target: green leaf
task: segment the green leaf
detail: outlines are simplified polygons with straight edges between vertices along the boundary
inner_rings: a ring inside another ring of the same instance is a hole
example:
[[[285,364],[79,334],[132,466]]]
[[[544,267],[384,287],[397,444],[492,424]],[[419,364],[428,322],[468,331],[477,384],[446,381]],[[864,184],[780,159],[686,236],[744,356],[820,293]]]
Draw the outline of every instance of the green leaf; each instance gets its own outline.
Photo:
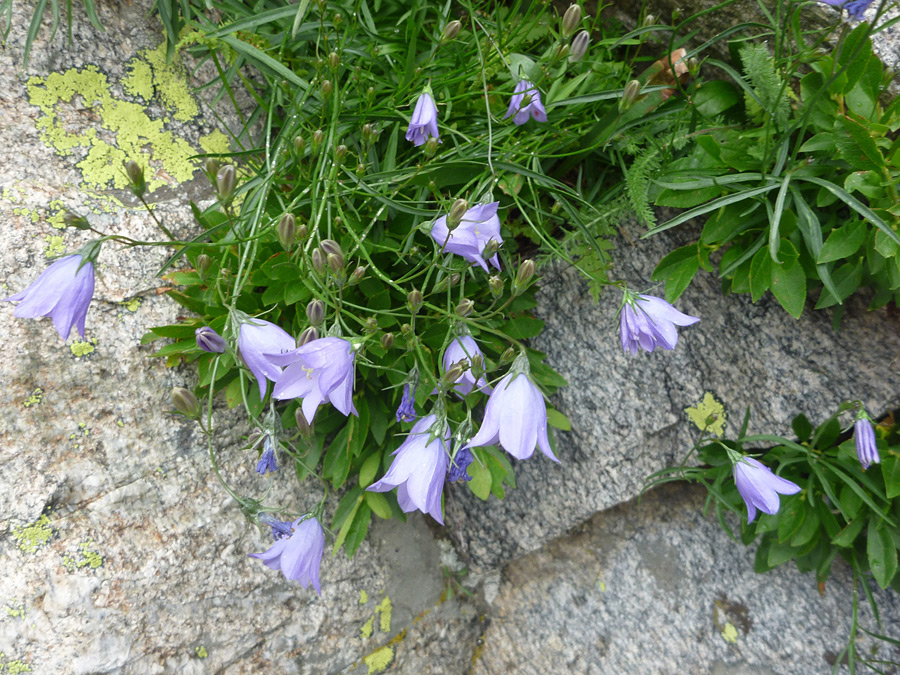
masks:
[[[801,265],[794,265],[787,269],[782,265],[772,265],[771,278],[771,291],[775,297],[786,311],[797,320],[801,317],[804,308],[807,290],[806,283],[806,275]]]
[[[818,264],[825,263],[848,258],[855,253],[866,242],[867,230],[866,223],[861,220],[854,220],[847,224],[835,229],[829,234],[822,247],[817,259]]]
[[[665,223],[653,228],[644,234],[642,238],[646,238],[653,235],[676,226],[694,218],[716,210],[724,206],[751,198],[780,187],[780,183],[776,183],[760,187],[746,190],[729,195],[724,196],[685,212]]]
[[[808,441],[812,433],[813,428],[808,418],[804,414],[800,413],[792,420],[792,428],[797,437],[798,441],[801,443]]]
[[[835,536],[831,538],[832,544],[845,548],[851,547],[868,519],[864,513],[855,518]]]
[[[242,385],[241,377],[236,377],[228,384],[225,390],[225,396],[226,402],[229,408],[233,408],[241,404],[243,400]]]
[[[706,117],[714,117],[721,114],[736,105],[740,100],[740,96],[735,86],[729,82],[718,80],[712,80],[699,87],[690,100],[699,113]]]
[[[364,499],[364,494],[360,493],[351,501],[347,500],[348,506],[348,511],[342,515],[342,524],[332,550],[332,556],[336,555],[344,543],[355,520],[356,515]],[[336,512],[332,524],[332,529],[338,526],[338,512]],[[350,493],[347,494],[341,504],[350,497]]]
[[[773,267],[771,258],[767,249],[761,248],[754,256],[751,262],[749,274],[751,297],[753,302],[758,301],[770,286],[772,281],[773,271]]]
[[[882,459],[881,469],[885,485],[886,495],[888,499],[893,499],[900,495],[900,458],[893,455],[888,455]]]
[[[352,520],[352,514],[354,514],[356,506],[361,502],[364,496],[362,488],[358,485],[352,487],[341,499],[333,515],[331,527],[333,529],[341,527],[348,520]]]
[[[544,321],[528,316],[521,316],[510,319],[506,324],[504,328],[505,332],[511,337],[515,339],[525,339],[537,336],[542,331],[545,324]]]
[[[890,536],[886,529],[878,527],[874,520],[869,523],[867,542],[867,555],[870,569],[876,581],[883,590],[887,588],[897,571],[898,564],[897,553]]]
[[[796,552],[794,548],[787,544],[772,542],[769,548],[767,556],[767,563],[769,570],[784,563],[793,558]]]
[[[547,408],[547,421],[549,426],[565,431],[572,431],[571,422],[564,414],[553,408]]]
[[[699,243],[689,245],[679,248],[666,255],[659,263],[651,276],[652,281],[665,281],[665,297],[668,302],[673,303],[678,299],[690,283],[700,268],[700,259],[698,253]]]
[[[359,485],[364,488],[372,484],[380,466],[382,457],[380,452],[376,451],[368,456],[363,462],[358,474]]]
[[[780,543],[784,543],[791,539],[801,528],[805,521],[807,515],[808,509],[806,502],[802,499],[800,494],[796,494],[789,497],[782,498],[782,503],[779,513],[778,532],[777,536]]]
[[[371,510],[367,503],[361,503],[353,519],[346,538],[346,551],[349,558],[352,558],[358,547],[365,538],[371,519]]]
[[[803,547],[815,539],[819,531],[820,524],[818,516],[815,510],[808,509],[806,516],[802,525],[794,534],[791,538],[790,544],[795,547]]]
[[[373,513],[380,518],[385,519],[391,519],[391,509],[389,501],[383,494],[376,492],[367,492],[365,494],[365,499],[366,503],[371,509]]]
[[[483,461],[476,460],[469,465],[468,472],[472,479],[468,483],[469,489],[480,499],[485,501],[489,498],[493,481],[491,473]]]

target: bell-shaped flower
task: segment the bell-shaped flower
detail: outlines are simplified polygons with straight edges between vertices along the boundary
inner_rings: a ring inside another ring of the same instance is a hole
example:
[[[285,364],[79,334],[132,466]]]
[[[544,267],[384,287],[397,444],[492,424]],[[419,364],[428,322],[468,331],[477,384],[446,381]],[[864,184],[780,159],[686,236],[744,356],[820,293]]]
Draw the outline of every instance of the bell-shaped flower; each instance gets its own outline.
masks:
[[[395,415],[397,422],[413,422],[417,417],[415,410],[415,385],[407,382],[404,386],[401,402],[396,411]]]
[[[426,90],[418,98],[406,135],[406,139],[418,147],[424,144],[429,137],[439,139],[439,132],[437,122],[437,109],[430,92]]]
[[[639,347],[651,353],[658,345],[667,350],[673,350],[677,344],[678,336],[676,326],[687,326],[698,322],[699,318],[687,315],[677,310],[671,304],[656,296],[627,294],[624,306],[621,311],[620,322],[620,334],[623,351],[636,354]]]
[[[476,379],[472,372],[473,359],[480,358],[482,365],[484,361],[484,356],[474,339],[469,335],[460,335],[452,340],[444,352],[442,361],[444,373],[448,371],[452,365],[462,360],[469,361],[469,368],[465,369],[457,380],[453,388],[462,396],[467,396],[475,387],[488,394],[493,390],[487,383],[483,375]]]
[[[460,480],[467,482],[472,478],[467,474],[467,469],[474,459],[472,451],[465,447],[459,449],[455,456],[451,459],[448,474],[448,482],[456,482]]]
[[[865,471],[872,463],[880,463],[880,458],[877,447],[875,434],[873,426],[870,420],[866,417],[861,417],[856,420],[854,427],[854,440],[857,452],[858,458]]]
[[[464,448],[485,446],[499,443],[508,453],[520,460],[532,457],[536,444],[546,456],[554,461],[558,461],[551,449],[548,436],[546,407],[541,392],[530,379],[527,358],[523,353],[514,362],[509,373],[498,382],[488,400],[481,427]]]
[[[63,340],[67,339],[73,325],[77,327],[80,336],[84,339],[86,314],[94,292],[94,268],[92,262],[86,261],[81,254],[73,254],[56,260],[26,289],[3,300],[20,303],[14,308],[14,316],[18,318],[36,318],[50,316],[58,333]]]
[[[832,6],[847,10],[850,18],[857,21],[861,21],[864,17],[865,10],[872,4],[873,0],[818,0]]]
[[[268,472],[273,472],[278,469],[276,460],[275,447],[270,436],[266,434],[263,446],[263,452],[256,466],[256,472],[260,475],[264,475]]]
[[[513,116],[514,123],[518,126],[527,122],[530,117],[534,118],[537,122],[547,122],[547,115],[541,100],[540,92],[534,84],[526,80],[520,80],[515,86],[508,110],[503,119]]]
[[[298,519],[292,523],[277,521],[271,525],[276,541],[266,552],[248,554],[259,559],[270,569],[281,570],[286,579],[298,581],[304,587],[312,586],[320,596],[319,570],[324,549],[325,538],[323,528],[316,518],[311,517],[304,519]],[[286,534],[289,526],[291,534]]]
[[[498,246],[503,240],[500,234],[500,221],[497,215],[499,201],[485,204],[480,204],[466,210],[458,226],[451,230],[448,226],[446,215],[439,217],[432,226],[431,235],[434,240],[444,250],[462,257],[471,263],[476,264],[488,271],[487,264],[488,260],[495,268],[500,269],[499,261],[496,252],[485,261],[483,253],[488,243],[493,240]]]
[[[790,495],[795,494],[801,490],[799,486],[792,482],[775,475],[770,469],[753,458],[747,457],[742,457],[733,462],[733,477],[737,488],[748,509],[748,524],[754,520],[758,509],[763,512],[772,515],[777,513],[780,505],[779,494]]]
[[[383,478],[368,487],[367,491],[386,492],[396,487],[398,503],[404,512],[419,511],[430,514],[437,522],[443,524],[441,505],[442,491],[448,468],[450,431],[445,422],[438,423],[436,414],[428,414],[416,423],[405,440],[393,453],[394,459],[388,471]]]
[[[274,399],[282,400],[302,398],[301,408],[306,421],[311,424],[317,408],[323,402],[328,401],[344,415],[358,415],[352,399],[354,380],[354,352],[352,344],[346,339],[335,337],[323,337],[309,342],[289,352],[268,355],[272,362],[285,367],[276,382],[273,394]]]
[[[270,359],[270,354],[278,354],[292,350],[296,345],[294,338],[278,326],[270,322],[257,318],[251,318],[241,323],[238,338],[238,346],[241,357],[256,379],[259,386],[260,400],[265,398],[267,380],[276,381],[281,373],[281,368]]]

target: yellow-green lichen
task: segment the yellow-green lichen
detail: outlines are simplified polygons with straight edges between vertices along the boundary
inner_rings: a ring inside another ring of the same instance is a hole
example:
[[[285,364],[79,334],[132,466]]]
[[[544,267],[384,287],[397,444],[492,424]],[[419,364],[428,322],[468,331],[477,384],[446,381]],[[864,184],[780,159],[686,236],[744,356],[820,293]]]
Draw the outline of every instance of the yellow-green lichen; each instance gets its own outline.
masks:
[[[721,632],[723,640],[727,642],[733,644],[737,644],[738,632],[735,626],[729,622],[726,622]]]
[[[12,618],[24,618],[26,614],[26,609],[24,603],[19,604],[7,603],[6,608],[8,616]]]
[[[14,675],[31,671],[30,665],[25,661],[18,659],[7,660],[6,656],[4,652],[0,652],[0,673],[7,675]]]
[[[43,240],[48,243],[44,250],[44,254],[46,258],[53,258],[63,255],[66,251],[63,237],[55,235],[46,235]]]
[[[726,422],[726,413],[724,405],[715,398],[710,392],[706,392],[701,400],[696,407],[689,407],[684,410],[689,419],[698,429],[716,436],[720,436],[724,433]]]
[[[52,228],[61,230],[66,228],[65,217],[67,210],[65,206],[61,200],[55,199],[50,201],[48,208],[47,222],[49,223]]]
[[[368,595],[366,591],[364,590],[360,590],[359,604],[362,605],[366,604],[368,601]]]
[[[394,656],[394,650],[391,645],[387,645],[376,650],[364,658],[363,661],[368,668],[367,675],[372,675],[384,672],[392,663]]]
[[[178,61],[168,62],[166,55],[167,46],[164,40],[157,48],[142,50],[137,58],[143,59],[152,68],[152,86],[158,98],[176,120],[186,122],[191,120],[199,114],[199,109],[197,103],[192,94],[183,69]]]
[[[139,297],[135,297],[122,301],[120,304],[126,308],[130,312],[136,312],[142,303],[142,299]]]
[[[103,556],[97,551],[92,549],[93,541],[89,540],[80,544],[80,557],[63,555],[63,566],[70,572],[85,568],[92,570],[96,569],[102,566],[104,562]]]
[[[201,136],[198,140],[199,144],[203,150],[210,154],[225,154],[229,152],[230,148],[230,143],[229,139],[224,133],[217,129],[207,135]]]
[[[76,357],[83,357],[94,352],[98,342],[98,338],[91,338],[88,340],[83,341],[76,338],[69,347],[72,354]]]
[[[44,545],[49,541],[53,534],[53,530],[50,524],[50,521],[46,514],[42,514],[38,520],[30,524],[19,527],[12,530],[12,536],[20,550],[26,553],[33,553],[40,547]]]
[[[37,405],[41,404],[43,399],[44,391],[41,387],[37,387],[23,402],[23,406],[27,408]]]
[[[125,92],[133,96],[138,96],[148,101],[152,99],[154,94],[153,81],[153,71],[151,66],[148,62],[134,59],[128,65],[129,73],[122,80],[122,85]]]
[[[201,645],[195,648],[194,652],[195,656],[199,659],[204,659],[208,657],[208,651],[205,646]]]
[[[391,631],[392,607],[392,603],[389,596],[385,596],[376,611],[380,613],[380,618],[379,627],[381,631],[386,633]]]
[[[376,616],[379,620],[378,627],[381,632],[389,633],[391,629],[392,613],[392,603],[390,597],[386,595],[374,610],[371,616],[363,625],[360,629],[360,634],[362,639],[367,639],[373,636]],[[365,604],[368,599],[368,595],[363,590],[360,597],[360,604]]]
[[[374,627],[375,615],[373,614],[363,625],[360,630],[360,634],[362,639],[367,639],[371,637],[374,631]]]

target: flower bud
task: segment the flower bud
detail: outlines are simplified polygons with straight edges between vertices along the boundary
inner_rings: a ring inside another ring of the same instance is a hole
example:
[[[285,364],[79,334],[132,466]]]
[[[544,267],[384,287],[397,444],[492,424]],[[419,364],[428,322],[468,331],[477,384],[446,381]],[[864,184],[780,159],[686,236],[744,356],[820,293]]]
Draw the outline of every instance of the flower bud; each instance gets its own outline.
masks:
[[[320,86],[320,91],[324,99],[328,100],[333,92],[333,83],[329,80],[323,80]]]
[[[63,218],[66,227],[82,230],[86,230],[91,229],[87,219],[67,210]]]
[[[631,80],[625,86],[622,97],[619,102],[619,106],[620,110],[624,111],[630,108],[636,100],[640,92],[641,86],[637,80]]]
[[[464,215],[468,209],[468,204],[466,200],[458,197],[453,203],[447,217],[447,228],[452,231],[459,225]]]
[[[440,41],[445,42],[455,39],[461,30],[461,22],[457,20],[453,20],[446,24]]]
[[[340,26],[343,20],[343,15],[339,12],[338,12],[334,14],[333,20],[333,24],[336,28]]]
[[[581,21],[582,13],[581,8],[576,4],[571,4],[568,8],[562,18],[560,31],[563,38],[567,38],[571,36],[578,27]]]
[[[334,156],[335,162],[338,166],[342,165],[347,155],[348,149],[346,145],[341,144],[336,147]]]
[[[307,421],[302,409],[303,408],[298,406],[295,411],[295,418],[297,425],[298,431],[302,437],[308,440],[313,436],[313,426]]]
[[[367,102],[370,106],[373,102],[375,97],[375,92],[374,87],[370,86],[366,92],[366,96]]]
[[[363,163],[358,163],[356,167],[355,174],[356,172],[357,176],[361,176],[365,174],[367,166]]]
[[[301,225],[297,228],[296,235],[296,239],[299,241],[304,241],[308,234],[308,227],[305,225]]]
[[[220,168],[220,163],[218,159],[214,158],[208,158],[204,164],[204,170],[211,183],[215,185],[216,181],[216,177]]]
[[[208,326],[199,327],[195,332],[195,338],[197,346],[202,350],[209,353],[225,353],[227,345],[225,341],[215,330]]]
[[[516,277],[513,283],[513,293],[517,295],[524,291],[535,272],[535,265],[533,260],[527,259],[521,263],[517,271]]]
[[[289,213],[285,213],[281,218],[276,228],[279,241],[285,250],[290,250],[295,242],[296,230],[296,225],[294,216]]]
[[[186,417],[191,418],[198,418],[201,413],[200,404],[196,396],[190,391],[181,387],[177,387],[172,390],[172,403],[175,409]]]
[[[656,17],[652,14],[647,14],[642,23],[640,27],[647,27],[655,25],[656,21]]]
[[[491,293],[494,298],[498,298],[502,295],[504,288],[504,283],[502,279],[496,275],[492,275],[488,281],[489,288]]]
[[[412,313],[416,314],[424,301],[423,294],[418,289],[414,289],[407,295],[407,305]]]
[[[302,157],[305,149],[305,142],[302,136],[296,136],[293,141],[293,149],[295,153],[298,157]]]
[[[236,186],[236,171],[234,165],[227,165],[218,170],[217,176],[216,185],[218,199],[223,205],[228,206],[233,199],[234,193]]]
[[[555,56],[555,60],[560,60],[565,59],[569,52],[569,44],[558,45]]]
[[[394,343],[394,335],[390,332],[386,332],[382,337],[380,342],[383,349],[389,350],[393,347]]]
[[[365,142],[370,143],[374,142],[376,134],[374,129],[372,125],[367,123],[362,126],[361,131],[361,135]]]
[[[516,351],[513,347],[509,347],[501,354],[500,361],[500,365],[505,365],[512,362],[516,356]]]
[[[343,253],[341,248],[339,244],[335,241],[331,239],[323,239],[320,243],[321,248],[325,254],[334,254],[343,257]]]
[[[467,316],[471,313],[474,308],[474,304],[473,301],[467,298],[463,298],[457,306],[456,308],[456,312],[458,316],[463,317]]]
[[[411,331],[412,330],[410,324],[406,323],[404,323],[401,327],[401,333],[404,337],[408,336],[408,335]]]
[[[296,339],[297,347],[300,347],[310,342],[319,338],[319,332],[317,328],[311,325],[302,331]]]
[[[441,291],[445,290],[449,287],[454,287],[459,281],[461,277],[460,277],[459,273],[454,273],[450,275],[443,277],[435,286],[435,291]]]
[[[374,333],[378,328],[376,317],[370,316],[365,323],[365,330],[370,333]]]
[[[309,323],[314,326],[320,326],[324,320],[325,312],[325,304],[319,299],[314,299],[308,303],[306,309],[306,315]]]
[[[581,60],[587,52],[590,41],[590,34],[585,29],[576,35],[573,39],[570,46],[568,58],[570,63],[575,63]]]
[[[473,354],[470,360],[470,368],[473,378],[477,383],[485,373],[484,368],[484,359],[482,354]]]
[[[311,252],[311,264],[315,272],[319,274],[323,274],[325,270],[326,261],[323,253],[321,249],[317,248]]]
[[[344,260],[343,256],[330,253],[326,255],[326,260],[329,267],[336,276],[340,276],[342,274],[344,266]]]
[[[332,70],[336,70],[340,65],[341,61],[340,56],[336,51],[332,51],[329,55],[328,59],[329,65]]]
[[[205,278],[211,264],[211,259],[209,255],[203,253],[198,255],[196,267],[198,273],[202,280]]]
[[[468,370],[469,364],[468,359],[462,359],[456,363],[452,364],[450,368],[443,374],[441,381],[442,385],[446,388],[453,387],[462,376],[465,371]]]
[[[130,184],[129,187],[134,194],[140,199],[146,191],[146,185],[143,168],[133,160],[128,160],[123,163]]]
[[[319,150],[323,142],[324,138],[324,133],[321,129],[317,129],[312,136],[312,151],[315,155]]]
[[[482,256],[484,260],[487,260],[494,256],[498,251],[500,247],[500,243],[496,239],[491,238],[486,244],[482,252]]]
[[[433,157],[436,153],[439,147],[439,142],[437,138],[433,137],[429,137],[426,141],[424,145],[424,153],[427,158]]]
[[[357,266],[351,274],[349,280],[349,282],[351,285],[359,283],[365,276],[367,269],[365,266]]]

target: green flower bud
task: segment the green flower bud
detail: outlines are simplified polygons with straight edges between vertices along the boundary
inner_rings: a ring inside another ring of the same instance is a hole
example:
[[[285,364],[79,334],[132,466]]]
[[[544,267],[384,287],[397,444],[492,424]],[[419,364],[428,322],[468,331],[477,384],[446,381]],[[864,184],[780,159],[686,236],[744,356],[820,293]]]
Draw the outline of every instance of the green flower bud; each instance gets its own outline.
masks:
[[[383,349],[389,350],[393,347],[394,343],[394,335],[390,332],[386,332],[382,337],[380,342]]]
[[[416,314],[424,301],[423,294],[417,288],[408,293],[407,302],[408,307],[412,313]]]
[[[451,231],[457,227],[468,209],[468,202],[464,199],[458,198],[452,204],[447,217],[447,228]]]
[[[311,264],[315,272],[321,275],[324,274],[326,262],[325,255],[318,247],[311,252]]]
[[[284,249],[290,251],[294,244],[296,233],[296,225],[294,215],[287,213],[281,217],[276,229],[279,241]]]
[[[335,162],[338,166],[342,165],[348,153],[348,149],[346,145],[341,144],[336,147],[335,152]]]
[[[564,14],[561,23],[561,27],[560,31],[563,38],[567,38],[571,36],[578,27],[581,21],[582,13],[581,8],[576,4],[571,4]]]
[[[372,316],[367,318],[365,325],[365,330],[369,333],[373,333],[378,330],[378,326],[376,318]]]
[[[201,409],[200,404],[196,396],[190,391],[181,387],[177,387],[172,390],[172,403],[175,409],[186,417],[194,419],[199,417],[201,413]]]
[[[319,151],[324,139],[324,133],[321,129],[317,129],[312,136],[312,151],[315,155]]]
[[[323,80],[320,86],[320,91],[324,99],[329,99],[333,92],[334,87],[330,80]]]
[[[297,425],[298,431],[303,438],[308,440],[312,437],[314,432],[313,427],[306,419],[301,407],[298,406],[295,412],[295,418]]]
[[[558,45],[555,56],[555,59],[560,60],[565,59],[569,52],[569,44]]]
[[[357,266],[351,274],[349,280],[349,282],[351,285],[359,283],[365,276],[367,269],[365,266]]]
[[[499,298],[503,294],[504,286],[504,281],[499,277],[495,275],[489,277],[488,283],[489,287],[491,293],[494,298]]]
[[[87,230],[91,228],[88,222],[85,218],[67,210],[63,218],[66,227],[81,230]]]
[[[204,164],[204,170],[211,183],[215,186],[216,181],[216,177],[221,166],[219,160],[215,158],[208,158]]]
[[[643,27],[647,27],[652,26],[656,24],[656,17],[652,14],[647,14],[643,21],[641,25]]]
[[[308,227],[305,225],[300,225],[296,232],[296,239],[299,241],[304,241],[308,234]]]
[[[482,257],[487,260],[495,255],[499,250],[500,246],[499,242],[492,238],[486,244],[482,252]]]
[[[568,57],[569,63],[575,63],[581,60],[586,55],[590,41],[590,34],[585,29],[576,35],[573,39],[570,46]]]
[[[424,145],[424,153],[427,158],[433,157],[436,153],[439,147],[439,142],[437,138],[433,137],[429,137],[426,141]]]
[[[313,326],[310,326],[303,330],[297,338],[296,342],[298,347],[300,347],[310,342],[319,338],[319,332],[317,328]]]
[[[323,239],[320,243],[321,248],[325,254],[332,254],[337,255],[343,257],[343,253],[341,248],[339,244],[335,241],[331,239]]]
[[[233,199],[234,193],[236,186],[236,168],[232,165],[227,165],[218,170],[216,186],[218,199],[223,205],[228,206]]]
[[[210,256],[204,253],[200,253],[202,254],[198,255],[196,267],[199,275],[204,280],[211,264],[211,260]]]
[[[310,324],[313,326],[318,326],[323,323],[325,315],[325,304],[319,299],[313,299],[307,304],[306,311],[306,315]]]
[[[500,361],[500,365],[505,365],[512,362],[516,357],[517,352],[513,347],[509,347],[501,354]]]
[[[334,14],[333,20],[333,24],[336,28],[340,26],[343,20],[343,15],[339,12],[338,12]]]
[[[454,20],[447,23],[444,28],[441,41],[446,42],[455,39],[461,30],[461,22],[457,20]]]
[[[341,61],[340,56],[336,51],[332,51],[329,55],[328,59],[329,65],[332,70],[336,70],[340,65]]]
[[[444,388],[452,388],[468,368],[469,367],[469,363],[467,359],[461,359],[461,360],[453,364],[447,370],[442,377],[441,382]]]
[[[365,174],[367,166],[363,163],[358,163],[356,167],[355,173],[359,176],[361,176]]]
[[[463,317],[467,316],[471,313],[474,308],[474,304],[473,301],[467,298],[463,298],[457,306],[456,308],[456,312],[458,316]]]
[[[342,275],[344,267],[344,260],[343,256],[330,253],[326,257],[326,261],[329,267],[336,276],[340,277]]]
[[[123,163],[130,184],[129,187],[134,194],[140,199],[146,191],[146,185],[143,168],[133,160],[128,160]]]
[[[408,336],[412,329],[411,328],[410,324],[406,323],[404,323],[401,327],[401,333],[404,337]]]
[[[369,106],[373,103],[375,95],[375,91],[374,87],[370,86],[366,92],[366,99]]]
[[[630,108],[636,100],[640,92],[641,86],[637,80],[631,80],[625,86],[622,97],[619,102],[619,106],[620,110],[624,111]]]
[[[296,136],[293,141],[293,149],[295,153],[298,157],[302,157],[305,149],[305,142],[302,136]]]
[[[533,260],[527,259],[521,263],[517,271],[516,277],[513,283],[513,293],[517,295],[524,291],[535,272],[535,265]]]

